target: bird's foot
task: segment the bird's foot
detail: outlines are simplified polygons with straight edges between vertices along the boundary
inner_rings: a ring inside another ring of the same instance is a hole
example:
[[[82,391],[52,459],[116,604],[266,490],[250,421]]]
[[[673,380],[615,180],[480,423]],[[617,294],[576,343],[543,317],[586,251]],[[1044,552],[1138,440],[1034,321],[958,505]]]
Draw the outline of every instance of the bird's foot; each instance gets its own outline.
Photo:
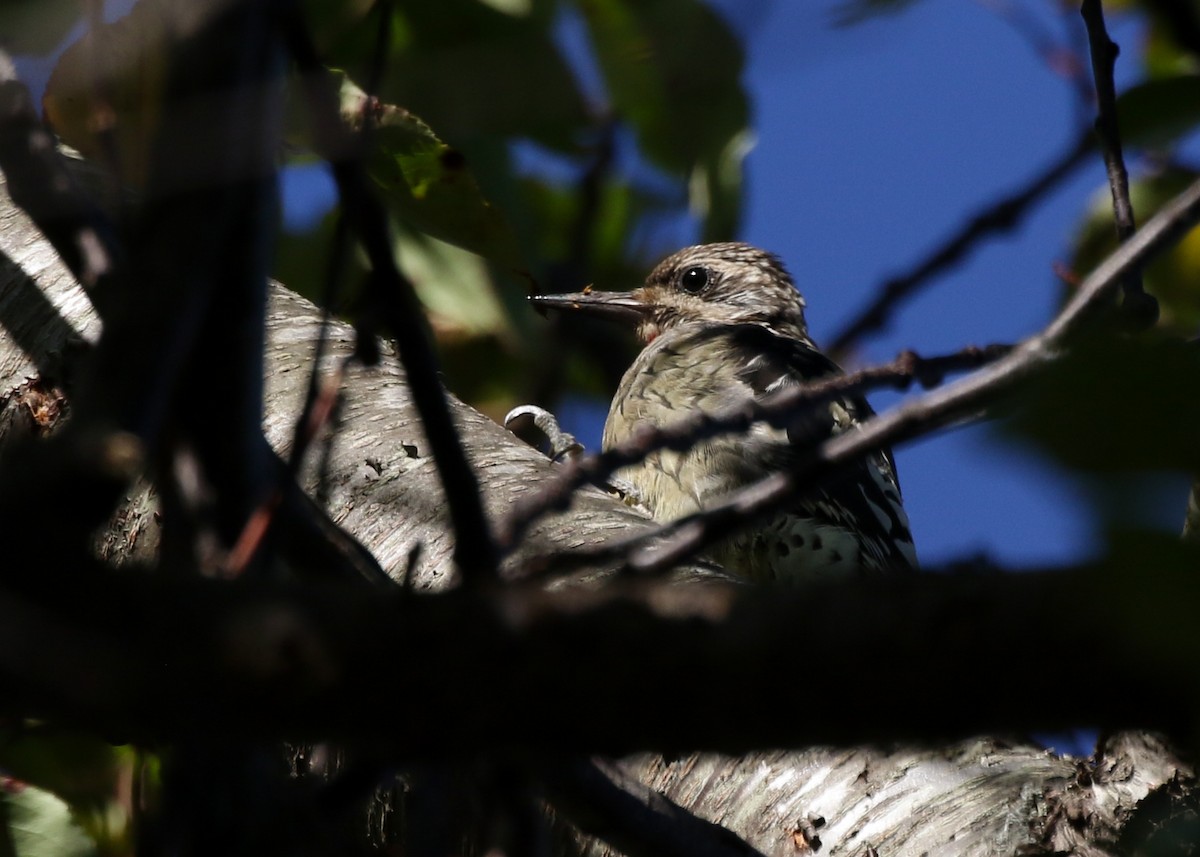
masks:
[[[568,462],[583,454],[584,448],[573,435],[562,430],[553,414],[540,407],[532,405],[522,405],[512,409],[505,417],[503,426],[525,443],[541,452],[555,462]]]
[[[528,445],[536,449],[556,463],[570,462],[584,455],[585,448],[569,433],[562,430],[553,414],[540,407],[532,405],[522,405],[511,410],[504,419],[504,427]],[[596,485],[621,500],[626,505],[650,513],[638,488],[631,482],[611,475],[605,482]]]

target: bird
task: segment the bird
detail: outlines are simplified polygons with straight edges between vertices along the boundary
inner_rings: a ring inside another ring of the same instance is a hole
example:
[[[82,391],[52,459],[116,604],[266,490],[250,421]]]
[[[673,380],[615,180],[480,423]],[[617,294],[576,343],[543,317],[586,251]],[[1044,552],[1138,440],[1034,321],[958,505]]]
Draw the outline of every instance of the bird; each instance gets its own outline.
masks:
[[[744,242],[691,245],[667,257],[650,272],[643,286],[629,292],[586,290],[577,293],[530,296],[534,306],[606,317],[633,325],[643,346],[618,385],[602,432],[604,450],[630,441],[644,424],[662,428],[701,412],[713,413],[842,373],[840,367],[820,350],[808,333],[804,300],[778,256]],[[752,581],[802,584],[821,579],[916,570],[917,558],[891,451],[883,448],[858,462],[784,509],[711,547],[708,555],[730,571]],[[747,432],[704,439],[682,452],[664,448],[615,474],[630,483],[654,518],[662,523],[692,516],[771,474],[792,467],[824,439],[855,428],[874,413],[862,396],[847,396],[807,411],[782,427],[756,422]]]

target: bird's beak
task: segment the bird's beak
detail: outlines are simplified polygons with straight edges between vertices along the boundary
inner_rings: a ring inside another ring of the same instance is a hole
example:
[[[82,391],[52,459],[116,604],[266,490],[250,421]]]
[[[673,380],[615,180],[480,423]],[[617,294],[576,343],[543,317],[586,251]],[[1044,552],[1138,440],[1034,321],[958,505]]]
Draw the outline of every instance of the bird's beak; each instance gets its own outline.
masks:
[[[576,293],[556,295],[532,295],[529,299],[535,307],[571,311],[577,311],[628,323],[641,323],[653,308],[641,299],[638,292],[618,292],[586,291]]]

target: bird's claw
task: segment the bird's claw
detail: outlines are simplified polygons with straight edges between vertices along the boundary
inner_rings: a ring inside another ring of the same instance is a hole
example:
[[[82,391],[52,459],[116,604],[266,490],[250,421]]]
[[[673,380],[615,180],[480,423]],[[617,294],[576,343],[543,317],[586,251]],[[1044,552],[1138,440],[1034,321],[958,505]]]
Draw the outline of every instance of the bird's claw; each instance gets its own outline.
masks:
[[[602,487],[610,493],[616,495],[625,505],[639,509],[647,514],[651,514],[650,510],[637,486],[632,482],[611,475]]]
[[[521,405],[511,410],[504,418],[504,427],[525,443],[541,452],[555,462],[564,462],[572,460],[584,452],[584,448],[573,435],[562,430],[553,414],[540,407],[532,405]]]
[[[571,462],[584,454],[585,448],[571,434],[562,430],[553,414],[540,407],[532,405],[522,405],[513,409],[505,416],[504,426],[522,441],[541,452],[555,462]],[[630,481],[611,476],[606,481],[594,483],[599,487],[619,499],[626,505],[651,514],[638,488]]]

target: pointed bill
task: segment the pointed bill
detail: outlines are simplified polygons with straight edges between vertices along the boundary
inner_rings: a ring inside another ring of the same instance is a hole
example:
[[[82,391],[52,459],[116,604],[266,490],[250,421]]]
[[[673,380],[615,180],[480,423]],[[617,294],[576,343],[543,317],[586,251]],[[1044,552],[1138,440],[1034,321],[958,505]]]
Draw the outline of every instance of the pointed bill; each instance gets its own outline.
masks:
[[[610,318],[615,320],[635,323],[643,321],[651,307],[638,298],[636,292],[614,292],[589,291],[576,293],[553,295],[533,295],[528,298],[535,307],[567,311],[577,311],[596,316]]]

